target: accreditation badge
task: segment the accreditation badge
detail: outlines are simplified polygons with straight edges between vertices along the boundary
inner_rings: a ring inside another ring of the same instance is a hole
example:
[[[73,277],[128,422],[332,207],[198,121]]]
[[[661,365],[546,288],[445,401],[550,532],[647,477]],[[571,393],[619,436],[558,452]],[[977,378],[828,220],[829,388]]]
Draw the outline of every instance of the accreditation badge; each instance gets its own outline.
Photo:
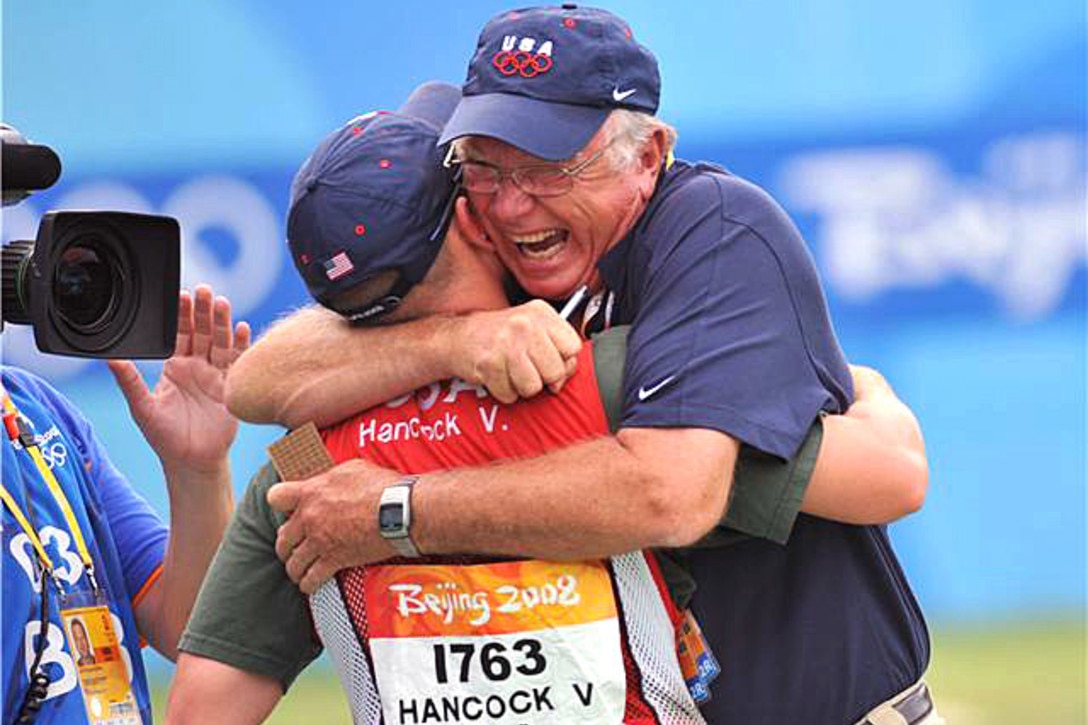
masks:
[[[77,669],[89,723],[93,725],[143,725],[138,706],[129,681],[128,672],[110,610],[102,595],[88,592],[65,595],[60,612],[71,654]]]
[[[701,704],[709,700],[711,696],[709,687],[722,671],[720,666],[691,610],[686,610],[680,625],[677,629],[677,653],[682,675],[695,702]]]
[[[467,566],[399,565],[367,567],[364,574],[366,613],[371,656],[386,723],[486,722],[501,725],[582,722],[617,724],[624,720],[626,681],[617,608],[609,572],[604,563],[517,561]]]

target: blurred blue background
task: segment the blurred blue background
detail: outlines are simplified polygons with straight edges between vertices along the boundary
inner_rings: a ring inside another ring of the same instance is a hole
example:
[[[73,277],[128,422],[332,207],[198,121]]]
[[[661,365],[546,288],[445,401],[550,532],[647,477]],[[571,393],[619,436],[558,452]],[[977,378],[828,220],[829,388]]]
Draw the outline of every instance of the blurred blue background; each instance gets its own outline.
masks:
[[[678,156],[715,160],[767,187],[797,220],[818,261],[843,346],[852,360],[881,368],[922,420],[933,468],[925,511],[894,527],[894,540],[927,613],[935,621],[975,621],[1080,611],[1085,603],[1086,27],[1083,0],[1054,0],[1041,4],[930,0],[891,4],[846,0],[779,2],[610,2],[662,62],[662,116],[680,129]],[[57,188],[3,213],[3,238],[32,238],[40,213],[49,208],[113,208],[175,214],[184,226],[184,280],[213,282],[258,329],[305,298],[285,253],[283,220],[291,176],[323,134],[360,112],[397,106],[417,83],[434,78],[460,82],[480,25],[507,2],[273,3],[252,1],[54,3],[8,1],[3,6],[3,119],[62,153],[66,170]],[[166,501],[157,464],[133,425],[102,364],[38,357],[24,331],[8,327],[3,336],[4,362],[26,366],[50,378],[87,411],[120,467],[161,508]],[[249,428],[234,453],[239,488],[276,431]]]

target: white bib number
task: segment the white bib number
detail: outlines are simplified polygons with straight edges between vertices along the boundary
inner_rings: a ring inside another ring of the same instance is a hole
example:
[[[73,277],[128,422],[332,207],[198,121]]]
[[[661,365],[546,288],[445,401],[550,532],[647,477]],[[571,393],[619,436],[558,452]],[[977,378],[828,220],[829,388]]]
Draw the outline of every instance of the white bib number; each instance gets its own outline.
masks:
[[[598,563],[556,563],[530,561],[468,566],[399,565],[368,568],[364,578],[370,650],[386,723],[402,725],[464,722],[502,725],[553,724],[571,722],[622,723],[625,708],[626,680],[617,612],[607,570]]]
[[[577,722],[620,723],[623,719],[626,691],[618,631],[615,621],[567,627],[561,632],[554,630],[470,638],[415,638],[371,640],[371,652],[386,722],[408,725],[444,722],[482,722],[506,725]]]

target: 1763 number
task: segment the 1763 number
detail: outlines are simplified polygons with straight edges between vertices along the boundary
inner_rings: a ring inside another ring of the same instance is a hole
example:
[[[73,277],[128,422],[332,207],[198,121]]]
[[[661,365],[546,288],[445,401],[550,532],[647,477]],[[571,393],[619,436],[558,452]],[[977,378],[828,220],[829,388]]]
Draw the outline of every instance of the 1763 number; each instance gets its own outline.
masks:
[[[479,670],[488,681],[505,681],[515,672],[527,676],[539,675],[547,668],[540,641],[528,638],[519,640],[509,647],[499,642],[490,642],[479,647],[472,643],[435,644],[433,648],[436,681],[441,685],[449,682],[451,665],[457,672],[457,682],[468,683],[473,669],[473,662],[477,661]],[[477,649],[480,655],[476,659]]]

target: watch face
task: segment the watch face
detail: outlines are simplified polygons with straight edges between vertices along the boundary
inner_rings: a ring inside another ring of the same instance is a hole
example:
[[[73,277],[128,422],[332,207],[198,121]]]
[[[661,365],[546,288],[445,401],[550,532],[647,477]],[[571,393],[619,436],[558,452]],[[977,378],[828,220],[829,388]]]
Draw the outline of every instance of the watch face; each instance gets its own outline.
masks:
[[[402,532],[404,525],[402,505],[394,503],[392,504],[384,504],[379,507],[379,523],[380,531],[385,534]]]

